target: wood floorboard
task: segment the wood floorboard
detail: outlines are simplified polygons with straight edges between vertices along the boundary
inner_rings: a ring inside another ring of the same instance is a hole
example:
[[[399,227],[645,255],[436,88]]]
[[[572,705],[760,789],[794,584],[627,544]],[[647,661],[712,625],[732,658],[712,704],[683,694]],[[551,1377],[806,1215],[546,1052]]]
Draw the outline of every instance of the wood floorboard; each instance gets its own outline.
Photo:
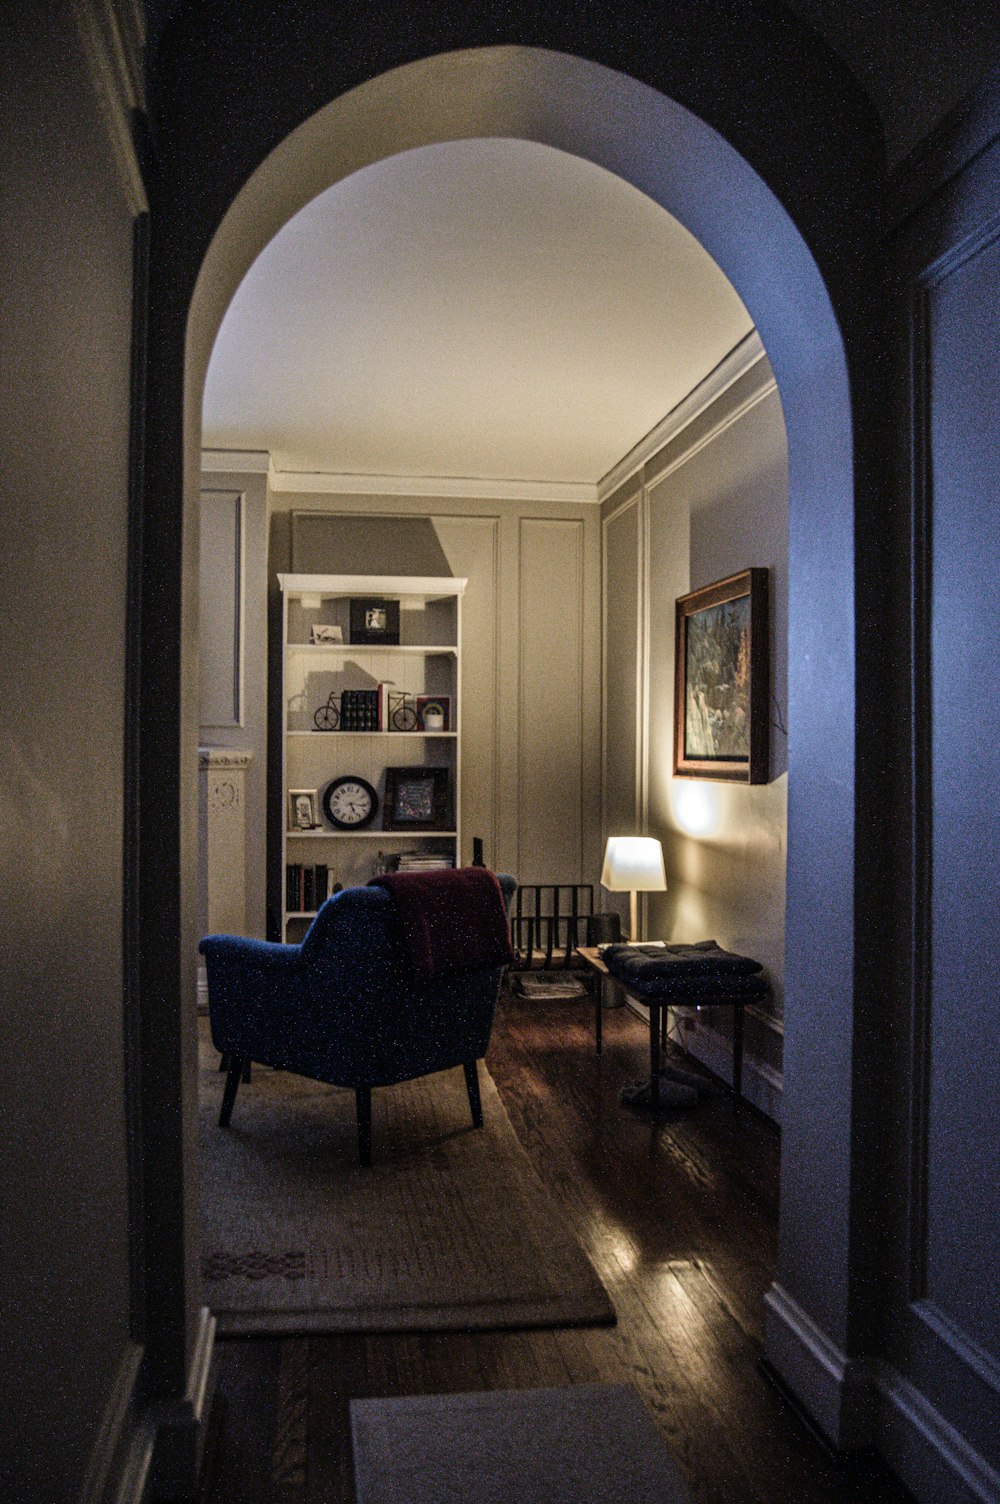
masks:
[[[776,1272],[779,1145],[776,1131],[752,1109],[733,1115],[731,1099],[716,1088],[695,1111],[655,1121],[619,1103],[618,1090],[641,1076],[646,1065],[647,1027],[627,1008],[605,1010],[603,1056],[594,1053],[592,1003],[542,1003],[510,998],[500,1009],[487,1061],[520,1141],[608,1288],[619,1318],[615,1327],[475,1333],[457,1332],[222,1341],[218,1346],[221,1425],[203,1504],[355,1504],[348,1407],[351,1398],[603,1382],[634,1383],[699,1504],[904,1504],[909,1496],[879,1464],[839,1465],[821,1448],[761,1373],[763,1297]]]

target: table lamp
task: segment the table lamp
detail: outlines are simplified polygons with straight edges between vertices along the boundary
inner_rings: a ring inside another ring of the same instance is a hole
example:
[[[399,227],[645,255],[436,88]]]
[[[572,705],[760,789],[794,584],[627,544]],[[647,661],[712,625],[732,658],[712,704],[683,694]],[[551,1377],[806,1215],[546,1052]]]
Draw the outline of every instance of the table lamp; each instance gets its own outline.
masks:
[[[628,891],[630,895],[629,938],[633,943],[638,939],[637,896],[638,891],[663,891],[667,889],[662,844],[658,839],[644,836],[608,837],[600,883],[610,891]]]

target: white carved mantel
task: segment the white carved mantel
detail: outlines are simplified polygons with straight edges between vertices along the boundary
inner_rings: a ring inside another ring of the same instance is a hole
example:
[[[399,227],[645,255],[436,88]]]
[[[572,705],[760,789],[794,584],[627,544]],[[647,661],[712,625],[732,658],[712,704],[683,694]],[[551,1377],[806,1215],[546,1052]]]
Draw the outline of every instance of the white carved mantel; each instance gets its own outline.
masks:
[[[245,786],[246,770],[254,756],[246,750],[201,746],[199,753],[199,934],[214,933],[246,934],[246,805]]]

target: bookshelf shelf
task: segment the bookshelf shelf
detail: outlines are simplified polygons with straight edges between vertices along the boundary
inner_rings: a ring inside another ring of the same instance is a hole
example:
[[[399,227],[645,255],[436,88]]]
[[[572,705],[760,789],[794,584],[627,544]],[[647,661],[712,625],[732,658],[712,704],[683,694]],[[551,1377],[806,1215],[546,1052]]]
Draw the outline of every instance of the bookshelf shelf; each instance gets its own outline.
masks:
[[[459,833],[455,830],[431,830],[421,827],[408,831],[361,830],[357,831],[318,830],[296,831],[286,831],[286,840],[291,841],[304,840],[308,841],[317,839],[347,841],[370,840],[378,840],[384,843],[403,841],[411,844],[416,840],[445,839],[454,841]]]
[[[440,739],[457,738],[458,733],[453,731],[444,731],[438,732],[417,730],[412,732],[382,731],[355,731],[338,729],[334,732],[296,730],[287,732],[288,737],[303,737],[332,739],[342,737],[390,737],[396,741],[403,742],[409,739]]]

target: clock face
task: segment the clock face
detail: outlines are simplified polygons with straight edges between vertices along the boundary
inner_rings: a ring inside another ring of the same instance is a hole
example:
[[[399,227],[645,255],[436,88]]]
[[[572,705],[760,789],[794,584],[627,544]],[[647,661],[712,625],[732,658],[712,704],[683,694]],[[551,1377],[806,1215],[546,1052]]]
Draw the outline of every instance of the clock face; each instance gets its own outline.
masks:
[[[334,826],[343,829],[362,828],[370,822],[378,809],[378,799],[374,788],[365,780],[358,776],[349,775],[333,780],[323,793],[323,806],[327,817]]]

